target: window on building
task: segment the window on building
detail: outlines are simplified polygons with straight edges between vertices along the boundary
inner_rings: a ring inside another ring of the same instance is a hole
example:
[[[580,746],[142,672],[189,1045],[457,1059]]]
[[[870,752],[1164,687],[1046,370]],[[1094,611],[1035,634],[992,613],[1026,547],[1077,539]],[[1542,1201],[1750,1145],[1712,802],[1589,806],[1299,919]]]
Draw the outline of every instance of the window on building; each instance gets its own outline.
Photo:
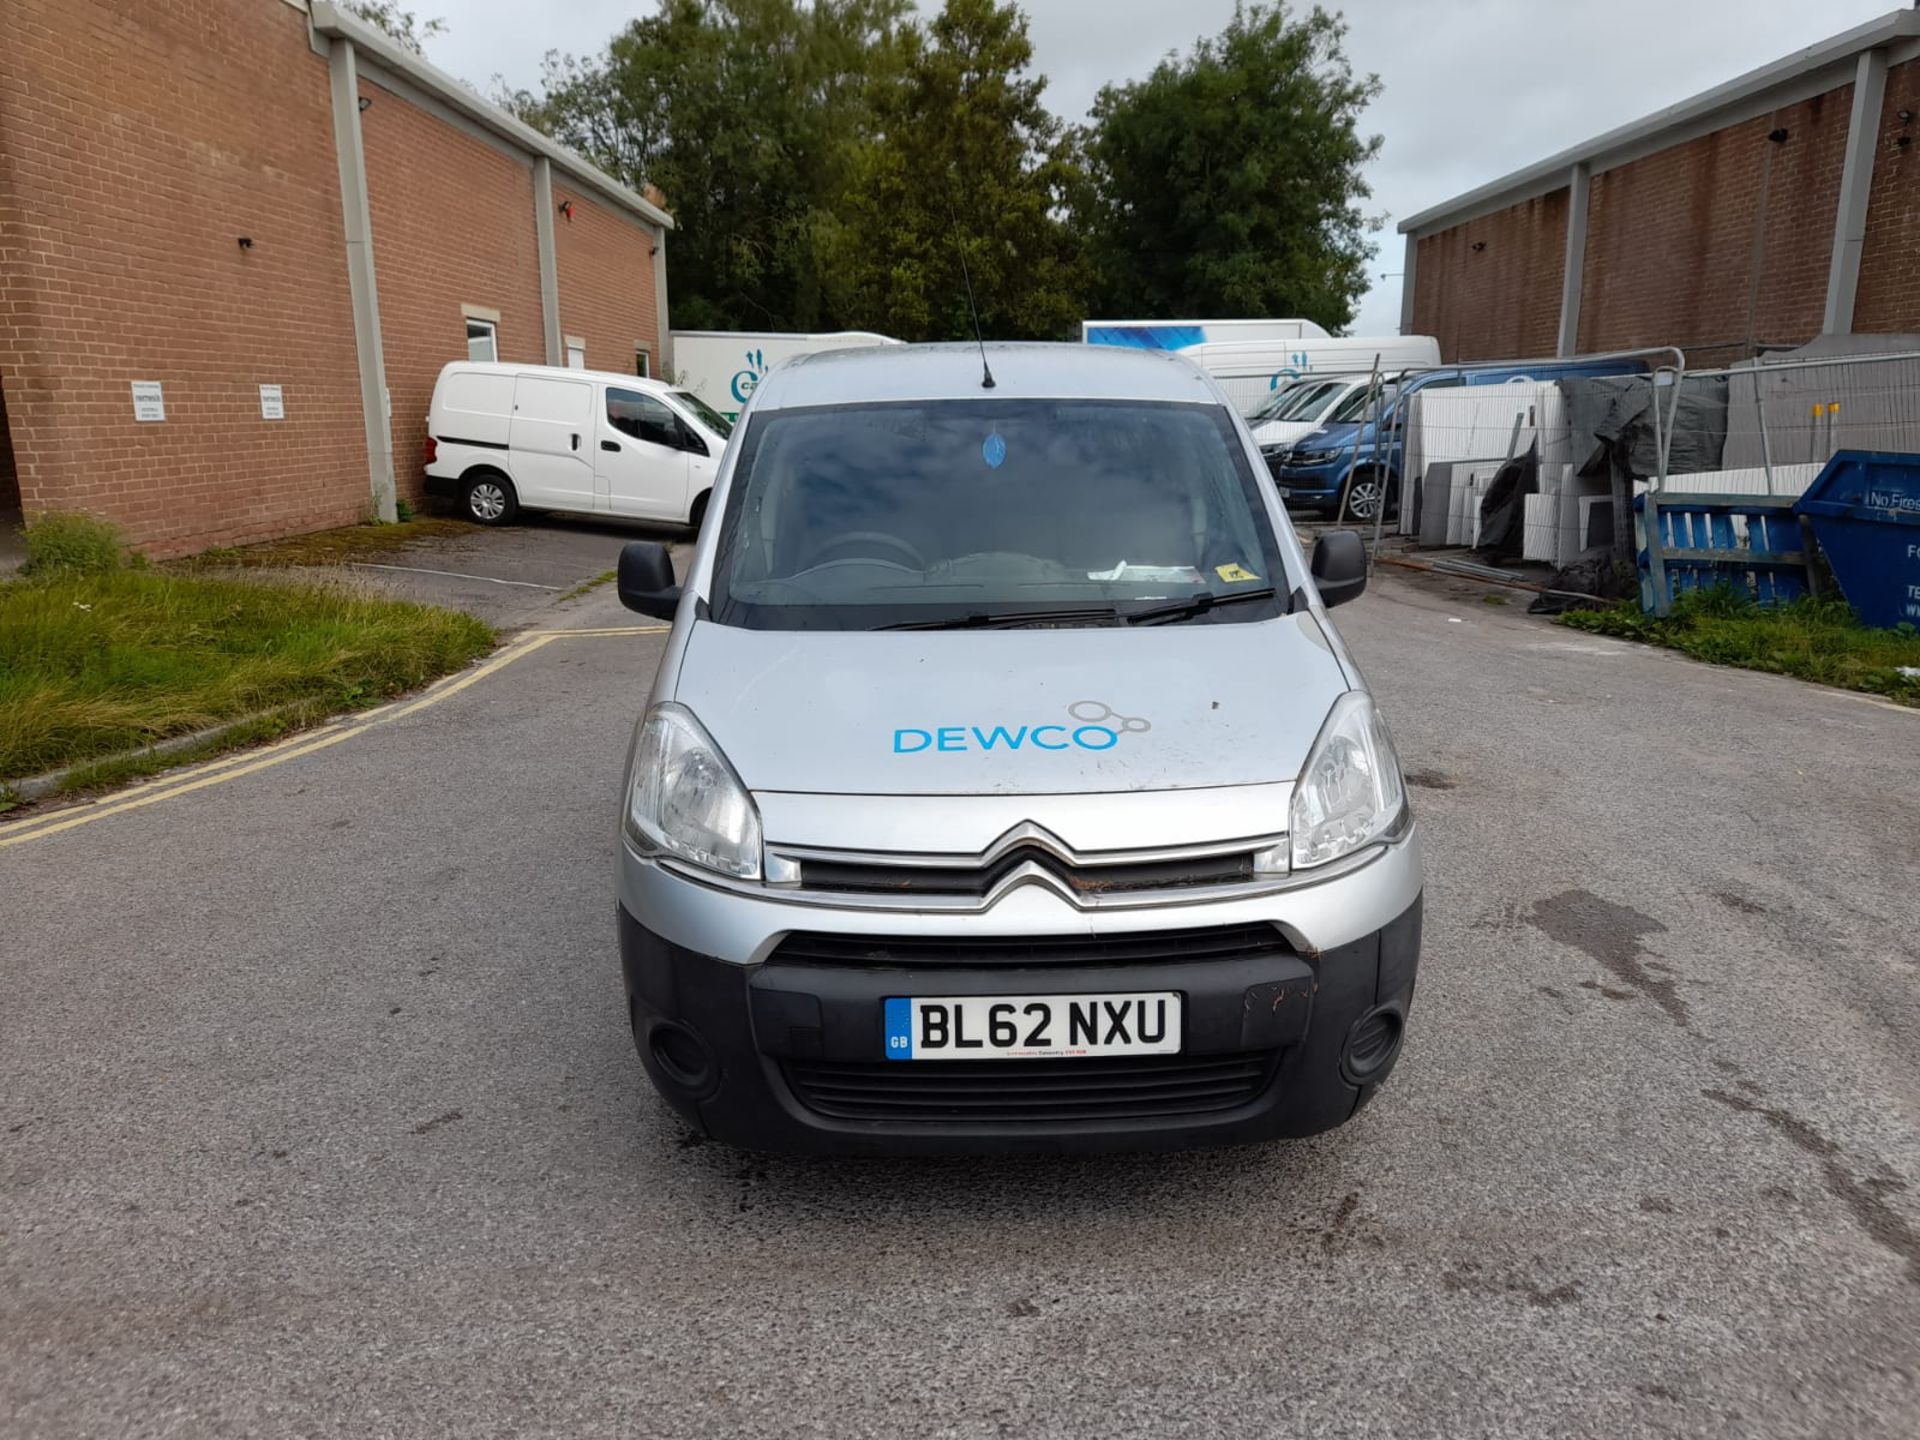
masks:
[[[634,374],[642,378],[650,378],[651,374],[650,353],[646,348],[636,346]]]
[[[643,393],[609,387],[606,392],[607,419],[615,429],[636,439],[651,443],[678,448],[681,443],[681,425],[674,413],[661,401]]]
[[[565,364],[570,369],[586,369],[586,355],[584,338],[569,335],[565,340]]]
[[[465,321],[469,361],[492,362],[497,361],[497,328],[494,322],[470,318]]]

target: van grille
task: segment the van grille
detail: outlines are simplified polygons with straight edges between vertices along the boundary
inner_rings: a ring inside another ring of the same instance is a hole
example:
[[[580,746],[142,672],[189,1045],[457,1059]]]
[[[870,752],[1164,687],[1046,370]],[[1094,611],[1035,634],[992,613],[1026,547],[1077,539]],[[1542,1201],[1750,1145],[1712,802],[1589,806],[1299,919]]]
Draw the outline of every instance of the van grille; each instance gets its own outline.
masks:
[[[835,1062],[790,1060],[781,1067],[797,1099],[814,1112],[835,1119],[926,1123],[1057,1122],[1115,1119],[1148,1119],[1228,1110],[1251,1102],[1264,1090],[1277,1052],[1247,1052],[1230,1054],[1024,1060]]]
[[[1125,965],[1230,960],[1291,952],[1282,936],[1270,924],[1243,925],[1100,935],[1071,934],[1044,936],[859,936],[795,931],[781,942],[770,958],[780,962],[868,967],[1054,964]]]
[[[1006,876],[1024,864],[1034,863],[1061,881],[1073,893],[1083,895],[1182,887],[1242,884],[1254,880],[1253,851],[1140,862],[1092,865],[1072,863],[1036,846],[1018,846],[987,865],[917,866],[812,858],[801,861],[801,888],[842,893],[984,897]]]

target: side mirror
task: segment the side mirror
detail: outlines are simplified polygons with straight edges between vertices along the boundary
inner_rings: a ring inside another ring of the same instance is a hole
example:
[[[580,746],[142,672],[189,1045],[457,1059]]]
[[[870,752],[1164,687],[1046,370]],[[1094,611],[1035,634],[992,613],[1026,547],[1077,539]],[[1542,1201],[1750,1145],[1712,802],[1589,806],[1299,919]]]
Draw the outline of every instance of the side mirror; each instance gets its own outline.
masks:
[[[617,565],[617,593],[622,604],[629,609],[658,619],[671,620],[678,606],[681,590],[674,582],[671,560],[665,547],[653,542],[630,542],[622,548]]]
[[[1323,605],[1333,607],[1357,598],[1367,586],[1367,558],[1363,542],[1359,534],[1351,529],[1326,532],[1316,542],[1311,558],[1310,569]]]

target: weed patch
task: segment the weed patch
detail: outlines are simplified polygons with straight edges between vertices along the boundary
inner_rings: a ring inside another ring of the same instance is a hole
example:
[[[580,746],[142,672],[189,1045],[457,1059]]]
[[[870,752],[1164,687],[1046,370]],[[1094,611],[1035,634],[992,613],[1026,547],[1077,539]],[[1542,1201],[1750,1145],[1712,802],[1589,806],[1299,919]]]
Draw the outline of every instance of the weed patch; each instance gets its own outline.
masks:
[[[1889,630],[1864,627],[1844,601],[1807,599],[1772,607],[1758,606],[1742,592],[1727,587],[1687,593],[1676,602],[1670,617],[1644,616],[1635,603],[1604,610],[1573,611],[1559,617],[1560,624],[1590,632],[1669,647],[1706,662],[1793,676],[1834,686],[1884,695],[1904,703],[1920,705],[1920,674],[1903,673],[1920,670],[1920,636],[1911,625]]]
[[[281,568],[338,565],[391,551],[421,539],[472,533],[472,527],[461,521],[430,518],[413,518],[390,524],[367,524],[342,527],[245,547],[212,549],[166,567],[189,572],[238,568]]]
[[[22,573],[39,576],[107,573],[121,568],[125,546],[118,529],[109,522],[88,514],[73,512],[51,512],[36,516],[24,532],[27,559]]]
[[[617,571],[609,570],[578,584],[558,597],[562,602],[574,599],[589,593],[595,589],[617,579]]]

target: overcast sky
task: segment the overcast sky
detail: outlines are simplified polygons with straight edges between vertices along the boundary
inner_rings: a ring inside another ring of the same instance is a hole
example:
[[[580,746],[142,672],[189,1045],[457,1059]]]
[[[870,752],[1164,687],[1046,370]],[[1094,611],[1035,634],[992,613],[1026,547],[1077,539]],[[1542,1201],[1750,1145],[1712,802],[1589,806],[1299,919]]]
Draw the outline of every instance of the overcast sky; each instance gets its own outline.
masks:
[[[1395,227],[1400,218],[1899,7],[1889,0],[1632,0],[1620,5],[1571,0],[1348,0],[1349,53],[1358,71],[1378,73],[1385,88],[1366,121],[1386,142],[1370,173],[1373,212],[1385,212],[1373,285],[1353,329],[1360,334],[1393,333],[1398,325],[1402,244]],[[1102,84],[1143,76],[1169,50],[1187,50],[1199,34],[1217,32],[1233,14],[1233,0],[1025,0],[1039,70],[1050,78],[1047,100],[1064,118],[1082,119]],[[448,30],[428,43],[429,59],[486,90],[496,73],[517,84],[534,85],[544,51],[596,52],[625,21],[655,8],[646,0],[566,0],[565,4],[529,5],[523,0],[412,0],[421,16],[444,16]]]

